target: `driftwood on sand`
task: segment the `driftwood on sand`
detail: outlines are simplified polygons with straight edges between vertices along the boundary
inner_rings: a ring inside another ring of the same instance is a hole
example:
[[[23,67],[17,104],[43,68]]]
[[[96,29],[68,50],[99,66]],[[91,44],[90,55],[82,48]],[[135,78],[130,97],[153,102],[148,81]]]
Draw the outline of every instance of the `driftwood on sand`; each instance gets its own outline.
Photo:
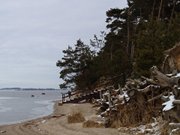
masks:
[[[147,123],[153,120],[152,118],[163,114],[163,118],[173,123],[169,125],[178,127],[180,122],[180,113],[179,115],[180,109],[180,43],[171,49],[170,49],[165,52],[166,56],[161,69],[154,66],[150,69],[151,77],[149,78],[142,76],[137,79],[127,79],[124,87],[120,86],[118,88],[114,88],[112,85],[108,85],[107,81],[105,86],[101,85],[101,87],[91,91],[89,94],[85,91],[84,95],[79,93],[72,96],[80,95],[77,100],[73,99],[70,99],[71,102],[79,102],[83,100],[90,101],[99,106],[98,114],[105,119],[104,123],[105,127],[127,126],[136,125],[140,123]]]

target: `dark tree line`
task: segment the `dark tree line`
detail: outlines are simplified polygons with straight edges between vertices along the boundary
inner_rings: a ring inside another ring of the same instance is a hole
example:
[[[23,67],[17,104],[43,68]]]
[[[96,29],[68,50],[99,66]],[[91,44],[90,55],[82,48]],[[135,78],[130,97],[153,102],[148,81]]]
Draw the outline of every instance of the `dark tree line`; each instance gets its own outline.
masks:
[[[66,50],[63,51],[64,55],[62,59],[57,62],[57,66],[61,68],[60,74],[60,78],[64,80],[64,83],[60,85],[61,88],[82,89],[82,90],[91,89],[95,86],[96,82],[101,78],[112,78],[116,76],[122,76],[113,81],[115,84],[118,83],[123,84],[121,77],[124,79],[128,77],[137,77],[141,75],[149,76],[149,68],[154,65],[161,66],[163,55],[163,51],[173,46],[175,43],[180,41],[180,0],[128,0],[128,7],[121,9],[111,9],[106,12],[107,17],[106,21],[107,25],[108,33],[101,32],[101,36],[94,36],[89,45],[84,44],[81,40],[78,40],[76,44],[72,47],[69,46]]]

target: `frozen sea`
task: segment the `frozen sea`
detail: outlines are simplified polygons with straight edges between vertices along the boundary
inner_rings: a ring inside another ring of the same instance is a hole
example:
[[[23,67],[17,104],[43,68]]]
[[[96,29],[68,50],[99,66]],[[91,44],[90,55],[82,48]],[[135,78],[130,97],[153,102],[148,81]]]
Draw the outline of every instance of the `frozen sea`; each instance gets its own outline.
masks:
[[[48,115],[52,113],[53,111],[54,100],[55,101],[61,99],[61,91],[59,90],[34,90],[0,90],[0,125],[17,123],[36,118]],[[44,93],[45,93],[45,95],[41,94]],[[31,96],[34,95],[34,97]]]

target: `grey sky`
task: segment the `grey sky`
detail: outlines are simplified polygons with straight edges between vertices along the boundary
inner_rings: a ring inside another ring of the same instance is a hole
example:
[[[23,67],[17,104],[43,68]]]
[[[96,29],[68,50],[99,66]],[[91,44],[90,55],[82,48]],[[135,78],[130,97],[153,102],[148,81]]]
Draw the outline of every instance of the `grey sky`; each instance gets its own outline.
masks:
[[[61,58],[62,54],[62,50],[66,48],[68,45],[72,45],[80,38],[87,43],[89,43],[89,39],[93,38],[93,34],[99,34],[101,30],[105,30],[105,21],[106,17],[105,13],[108,9],[112,8],[117,7],[121,8],[126,6],[126,0],[0,0],[0,87],[43,87],[41,88],[50,87],[57,88],[60,81],[58,74],[59,70],[55,65],[57,60]]]

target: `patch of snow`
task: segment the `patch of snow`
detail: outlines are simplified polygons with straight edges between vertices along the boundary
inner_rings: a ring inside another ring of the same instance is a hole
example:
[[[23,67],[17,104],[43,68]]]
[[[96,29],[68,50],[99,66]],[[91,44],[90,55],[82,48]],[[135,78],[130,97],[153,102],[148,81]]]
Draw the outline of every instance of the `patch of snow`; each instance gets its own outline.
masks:
[[[179,73],[174,77],[180,77],[180,73]]]
[[[140,125],[139,127],[131,128],[130,131],[136,134],[140,134],[145,133],[146,126],[144,125]]]
[[[118,99],[121,100],[124,98],[124,95],[118,95]]]
[[[109,105],[109,102],[107,102],[105,103]]]
[[[119,90],[121,89],[117,89],[113,91],[118,92],[121,91]]]
[[[101,102],[103,100],[101,99],[96,99],[95,102]]]
[[[154,127],[158,125],[158,124],[159,123],[155,122],[150,124],[152,125],[150,126]]]
[[[163,98],[167,99],[169,97],[167,96],[163,96]]]
[[[153,133],[154,131],[154,129],[145,129],[145,134],[149,133]]]
[[[106,91],[103,95],[105,96],[109,95],[108,91],[107,93]]]
[[[156,85],[152,86],[155,88],[160,88],[160,86]]]
[[[156,118],[152,118],[155,120],[153,121],[155,122],[144,125],[141,125],[137,127],[128,127],[130,128],[122,127],[118,128],[118,131],[122,133],[128,133],[134,135],[144,134],[147,135],[160,135],[161,133],[161,128],[159,124],[159,123]]]
[[[124,92],[124,96],[127,102],[128,100],[129,102],[130,98],[127,93],[127,91]]]
[[[41,122],[43,125],[46,121],[47,120],[42,120]]]
[[[169,77],[172,77],[174,75],[172,74],[165,74]]]
[[[146,132],[145,131],[145,125],[141,125],[139,128],[139,129],[141,132],[142,133]]]
[[[130,98],[129,97],[126,92],[125,94],[123,90],[123,94],[119,95],[118,96],[118,100],[120,100],[122,105],[123,104],[125,103],[125,101],[129,101]]]
[[[115,104],[115,106],[118,106],[120,104]]]
[[[104,100],[103,98],[101,103],[106,102],[105,98]]]
[[[173,104],[174,99],[175,101],[174,95],[171,95],[169,98],[170,100],[162,104],[162,105],[166,107],[163,108],[163,111],[167,111],[172,109],[174,107]]]
[[[109,108],[105,111],[110,111],[110,108]]]

